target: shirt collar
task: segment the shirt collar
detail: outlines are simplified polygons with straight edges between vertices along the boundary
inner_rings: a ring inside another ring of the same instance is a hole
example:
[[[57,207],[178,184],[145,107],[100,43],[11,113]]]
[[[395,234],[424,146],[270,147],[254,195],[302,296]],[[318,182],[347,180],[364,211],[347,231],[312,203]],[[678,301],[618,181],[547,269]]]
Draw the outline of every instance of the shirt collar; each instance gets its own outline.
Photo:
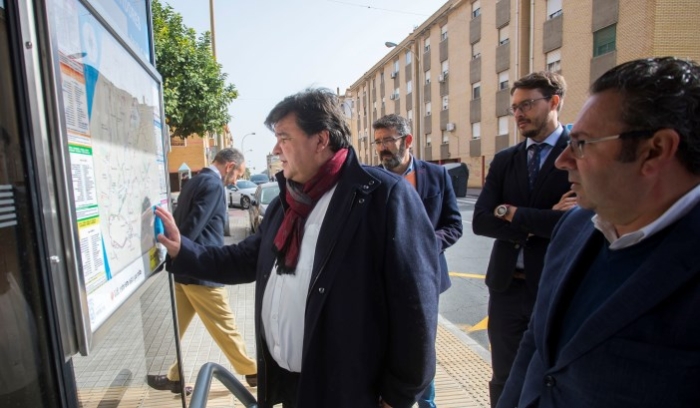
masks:
[[[595,228],[601,231],[610,244],[610,249],[613,250],[629,247],[638,243],[665,228],[681,218],[685,215],[700,202],[700,184],[699,184],[679,199],[658,218],[649,224],[636,231],[628,233],[618,237],[618,236],[613,224],[600,218],[597,214],[591,218]]]
[[[558,124],[557,128],[543,141],[539,143],[536,142],[530,138],[526,138],[526,149],[530,147],[533,144],[546,144],[552,147],[556,146],[559,139],[563,133],[563,126],[560,124]]]
[[[405,176],[414,171],[414,159],[412,155],[410,155],[410,158],[409,165],[406,170],[403,174]]]
[[[207,167],[208,168],[214,172],[214,173],[220,177],[220,179],[222,178],[221,174],[218,168],[213,164],[212,164]]]

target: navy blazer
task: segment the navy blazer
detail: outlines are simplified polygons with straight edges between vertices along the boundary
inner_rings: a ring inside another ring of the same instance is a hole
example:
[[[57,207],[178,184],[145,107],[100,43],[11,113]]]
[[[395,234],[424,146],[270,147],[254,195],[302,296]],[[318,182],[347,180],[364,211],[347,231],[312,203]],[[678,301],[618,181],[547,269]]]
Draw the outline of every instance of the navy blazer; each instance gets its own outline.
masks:
[[[380,395],[393,407],[411,407],[434,376],[439,285],[438,245],[432,225],[414,188],[399,177],[378,168],[360,166],[351,147],[322,225],[316,248],[312,278],[307,297],[302,355],[302,371],[298,391],[298,406],[306,408],[351,408],[376,406]],[[268,351],[261,319],[262,301],[270,273],[274,273],[273,240],[283,219],[286,207],[286,181],[279,172],[280,197],[272,201],[258,231],[238,244],[220,248],[199,246],[183,238],[182,249],[171,267],[175,273],[193,273],[228,284],[256,281],[256,340],[258,359],[258,403],[261,408],[268,408],[277,402],[270,399],[281,384],[277,380],[280,370]]]
[[[645,262],[594,312],[587,318],[555,359],[554,315],[564,307],[562,295],[577,266],[581,263],[585,246],[593,237],[595,230],[591,221],[592,212],[576,208],[567,213],[557,227],[547,254],[539,292],[529,327],[524,336],[509,378],[497,408],[555,408],[659,408],[700,407],[700,257],[700,204],[671,226],[669,232]]]
[[[219,246],[223,245],[225,218],[227,214],[227,208],[223,183],[220,175],[209,168],[203,168],[199,173],[183,185],[181,192],[178,198],[178,204],[173,215],[181,235],[201,245],[208,245]],[[224,285],[210,281],[201,279],[195,276],[184,276],[176,275],[174,281],[185,284],[195,284],[213,287],[219,287]]]
[[[542,165],[532,191],[529,188],[527,165],[527,153],[525,141],[497,153],[492,162],[483,188],[475,205],[472,227],[475,234],[495,238],[485,280],[490,289],[499,292],[506,290],[510,285],[520,250],[524,247],[524,262],[526,283],[532,294],[536,293],[545,254],[553,229],[564,212],[551,209],[570,188],[567,172],[557,169],[554,165],[555,160],[567,146],[569,132],[565,127],[562,134]],[[509,204],[518,207],[512,222],[504,221],[493,214],[495,208],[501,204]]]
[[[433,226],[440,246],[440,293],[446,291],[451,285],[447,263],[444,251],[451,246],[462,236],[463,230],[462,220],[450,176],[446,169],[442,166],[420,160],[414,158],[414,171],[416,175],[416,189],[423,202],[424,207]]]

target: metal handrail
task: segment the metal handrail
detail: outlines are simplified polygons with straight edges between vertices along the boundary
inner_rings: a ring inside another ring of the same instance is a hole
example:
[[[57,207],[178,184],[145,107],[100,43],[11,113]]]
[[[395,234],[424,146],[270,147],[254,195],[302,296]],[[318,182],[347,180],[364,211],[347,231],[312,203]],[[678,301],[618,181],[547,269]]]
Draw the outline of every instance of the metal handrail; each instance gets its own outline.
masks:
[[[193,392],[191,399],[190,408],[205,408],[208,401],[208,397],[211,386],[212,376],[216,378],[247,408],[257,408],[258,406],[255,398],[241,383],[232,373],[220,365],[209,361],[202,366],[197,377]]]

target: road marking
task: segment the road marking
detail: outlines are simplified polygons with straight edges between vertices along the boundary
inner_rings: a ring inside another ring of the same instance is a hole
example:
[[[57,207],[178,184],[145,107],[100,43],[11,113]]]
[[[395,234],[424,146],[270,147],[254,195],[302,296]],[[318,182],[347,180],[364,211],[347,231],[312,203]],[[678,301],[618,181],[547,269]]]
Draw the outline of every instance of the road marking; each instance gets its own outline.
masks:
[[[468,334],[469,333],[473,333],[473,332],[486,330],[488,326],[488,316],[487,316],[479,322],[472,326],[467,329]]]
[[[468,273],[449,272],[449,276],[460,277],[465,278],[484,279],[485,275]]]

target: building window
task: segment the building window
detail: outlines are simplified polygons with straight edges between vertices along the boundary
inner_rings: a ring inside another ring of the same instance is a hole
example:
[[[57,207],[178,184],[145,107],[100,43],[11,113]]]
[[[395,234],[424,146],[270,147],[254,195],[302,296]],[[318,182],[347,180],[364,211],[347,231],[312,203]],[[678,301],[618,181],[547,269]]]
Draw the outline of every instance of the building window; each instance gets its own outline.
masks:
[[[546,69],[547,71],[559,73],[561,70],[561,49],[556,49],[546,54]]]
[[[449,97],[446,95],[442,97],[442,109],[443,111],[449,109]]]
[[[429,135],[425,135],[426,145],[426,146],[430,146],[431,144],[431,136]]]
[[[606,54],[615,51],[616,43],[616,24],[612,25],[597,31],[594,34],[594,57]]]
[[[406,51],[405,56],[405,65],[410,65],[412,61],[412,52],[410,51]]]
[[[446,131],[442,131],[442,144],[448,144],[449,142],[449,133]]]
[[[393,71],[394,73],[398,73],[399,71],[399,61],[397,60],[395,60],[393,64]]]
[[[431,116],[431,102],[426,102],[425,104],[425,108],[426,116]]]
[[[562,0],[547,0],[547,18],[550,19],[554,18],[562,14]]]
[[[429,52],[430,50],[430,38],[425,38],[423,41],[424,48],[424,52]]]
[[[385,102],[386,98],[384,97],[382,97],[381,101],[381,105],[383,109],[385,106]]]
[[[406,85],[407,89],[407,92],[405,93],[409,94],[412,93],[412,80],[408,80]]]
[[[472,139],[480,139],[480,122],[477,122],[472,124]]]
[[[449,64],[448,60],[446,60],[442,62],[441,67],[441,73],[446,76],[448,74],[449,68]]]
[[[499,76],[498,82],[499,84],[499,90],[509,89],[509,71],[507,70],[498,74]]]
[[[480,0],[477,0],[472,3],[472,18],[475,18],[481,15],[481,11]]]
[[[399,87],[397,87],[396,89],[395,87],[394,94],[394,98],[395,100],[399,98],[400,93],[399,91]]]
[[[413,119],[413,110],[408,110],[407,113],[407,119],[412,125]]]
[[[448,37],[448,33],[447,24],[446,24],[441,27],[441,41],[443,41],[447,39]]]
[[[479,99],[480,97],[480,82],[478,82],[472,85],[472,99]]]
[[[473,44],[472,45],[472,59],[475,59],[480,57],[481,55],[481,48],[480,41],[478,41]]]
[[[510,117],[508,116],[500,116],[502,117],[498,117],[498,135],[506,135],[509,133],[508,130],[509,121]]]
[[[384,82],[384,72],[381,72],[380,75],[380,84],[382,84],[383,86]]]
[[[426,85],[430,84],[431,80],[430,78],[431,74],[430,75],[430,70],[427,70],[425,73],[425,83]]]
[[[499,34],[499,45],[503,45],[508,43],[509,41],[509,27],[507,24],[505,27],[501,28],[498,30]]]

